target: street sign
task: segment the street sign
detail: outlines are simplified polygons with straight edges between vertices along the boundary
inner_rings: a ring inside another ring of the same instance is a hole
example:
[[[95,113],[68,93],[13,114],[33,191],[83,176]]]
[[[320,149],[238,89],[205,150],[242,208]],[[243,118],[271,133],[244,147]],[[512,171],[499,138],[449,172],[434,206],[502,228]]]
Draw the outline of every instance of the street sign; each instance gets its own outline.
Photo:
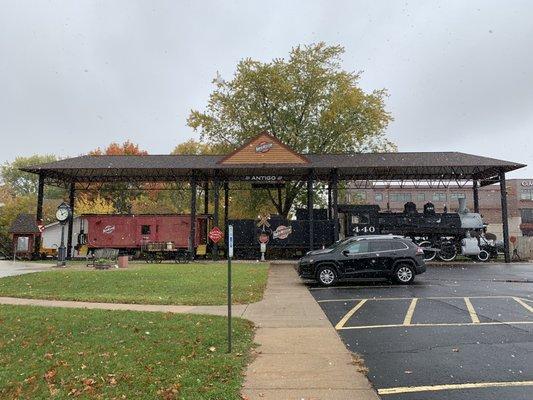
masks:
[[[228,228],[228,255],[231,259],[233,256],[233,243],[234,245],[233,236],[233,225],[229,225]]]
[[[269,235],[265,233],[261,233],[259,236],[258,241],[259,239],[259,243],[263,244],[267,244],[269,241],[270,237]]]
[[[223,232],[216,226],[212,228],[209,233],[208,236],[211,241],[216,244],[223,238]]]

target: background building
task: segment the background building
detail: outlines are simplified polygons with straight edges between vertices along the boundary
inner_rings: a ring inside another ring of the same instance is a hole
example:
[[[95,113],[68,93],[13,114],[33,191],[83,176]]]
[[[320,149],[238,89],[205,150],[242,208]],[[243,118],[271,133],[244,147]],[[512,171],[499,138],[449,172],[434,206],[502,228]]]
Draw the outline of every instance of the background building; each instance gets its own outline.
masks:
[[[409,201],[415,203],[418,210],[422,210],[425,203],[432,202],[435,206],[436,211],[442,212],[445,206],[450,213],[458,210],[458,198],[466,198],[467,206],[472,212],[474,208],[473,201],[473,191],[471,185],[462,188],[454,187],[442,187],[438,188],[421,185],[412,185],[376,184],[369,187],[358,188],[356,183],[350,183],[346,195],[345,201],[350,204],[378,204],[382,210],[389,210],[395,212],[403,211],[404,204]],[[506,183],[508,196],[508,213],[510,236],[533,236],[533,179],[508,179]],[[479,208],[485,222],[489,224],[488,231],[495,234],[498,238],[502,238],[501,202],[499,184],[479,188]]]

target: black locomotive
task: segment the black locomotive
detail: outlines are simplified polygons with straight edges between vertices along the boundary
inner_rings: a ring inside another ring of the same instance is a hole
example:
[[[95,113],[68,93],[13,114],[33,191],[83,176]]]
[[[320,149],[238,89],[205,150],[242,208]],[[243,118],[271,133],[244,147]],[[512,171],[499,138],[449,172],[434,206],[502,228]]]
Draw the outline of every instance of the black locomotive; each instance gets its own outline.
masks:
[[[381,211],[379,205],[338,205],[339,217],[338,221],[329,220],[325,209],[314,210],[313,233],[314,249],[326,247],[334,242],[334,224],[338,222],[340,238],[359,235],[380,234],[393,234],[408,237],[423,247],[426,260],[440,259],[444,261],[452,261],[459,254],[485,261],[497,255],[496,242],[485,237],[484,231],[486,227],[480,214],[468,212],[463,201],[460,201],[458,212],[436,212],[433,203],[427,203],[421,213],[417,210],[415,204],[410,202],[405,204],[403,212]],[[295,220],[287,220],[277,216],[263,216],[256,220],[229,220],[234,227],[234,240],[237,257],[251,259],[260,257],[260,242],[267,242],[267,253],[269,258],[293,258],[302,256],[308,250],[310,230],[307,209],[298,209]]]

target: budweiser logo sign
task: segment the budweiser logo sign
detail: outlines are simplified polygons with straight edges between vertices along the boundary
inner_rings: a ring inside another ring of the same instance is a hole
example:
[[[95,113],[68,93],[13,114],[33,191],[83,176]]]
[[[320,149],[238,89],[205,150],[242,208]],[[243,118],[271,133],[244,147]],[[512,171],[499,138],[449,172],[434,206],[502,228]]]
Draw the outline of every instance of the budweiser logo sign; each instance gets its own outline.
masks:
[[[256,145],[255,150],[256,153],[265,153],[269,151],[272,148],[273,144],[274,143],[270,142],[263,141]]]

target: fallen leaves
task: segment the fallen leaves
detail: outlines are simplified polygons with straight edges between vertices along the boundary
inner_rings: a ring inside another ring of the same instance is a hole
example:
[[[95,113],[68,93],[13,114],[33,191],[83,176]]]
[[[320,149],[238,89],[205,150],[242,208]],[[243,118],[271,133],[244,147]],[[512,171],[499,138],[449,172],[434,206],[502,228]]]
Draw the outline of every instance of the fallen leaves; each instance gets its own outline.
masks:
[[[47,383],[53,383],[57,374],[57,371],[54,369],[50,369],[52,370],[48,370],[44,375],[44,378]]]
[[[178,398],[177,396],[178,396],[181,386],[179,383],[174,384],[168,388],[158,390],[157,394],[161,396],[164,400],[174,400]]]

